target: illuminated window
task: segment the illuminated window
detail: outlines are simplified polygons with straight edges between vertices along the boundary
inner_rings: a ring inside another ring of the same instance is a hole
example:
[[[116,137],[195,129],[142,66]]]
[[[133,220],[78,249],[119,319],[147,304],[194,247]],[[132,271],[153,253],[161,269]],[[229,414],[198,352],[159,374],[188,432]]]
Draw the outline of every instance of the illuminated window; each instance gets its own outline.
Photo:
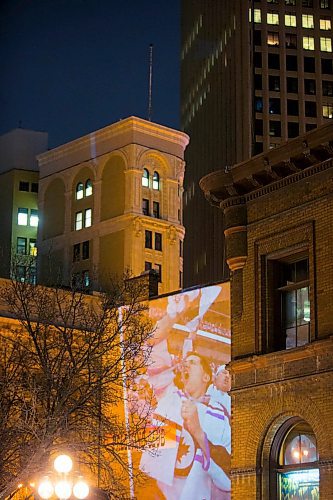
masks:
[[[16,250],[17,254],[22,255],[26,255],[27,247],[27,238],[17,237],[17,248]]]
[[[152,231],[148,230],[145,230],[145,248],[152,249]]]
[[[302,14],[302,27],[305,28],[313,29],[314,27],[314,20],[313,15],[306,14]]]
[[[92,224],[92,210],[93,209],[89,208],[85,210],[85,227],[90,227]]]
[[[314,50],[315,48],[314,42],[314,38],[313,37],[303,36],[303,49],[306,50]]]
[[[257,23],[261,23],[261,10],[259,9],[254,9],[254,22]]]
[[[93,189],[92,183],[91,179],[88,179],[85,184],[85,196],[88,197],[92,195]]]
[[[157,232],[155,234],[155,250],[162,251],[162,234]]]
[[[29,243],[29,255],[32,256],[36,257],[37,256],[37,252],[36,239],[34,239],[30,238]]]
[[[320,50],[326,52],[332,52],[332,42],[331,38],[324,37],[320,37]]]
[[[75,213],[75,230],[81,230],[83,226],[83,222],[82,211]]]
[[[274,25],[278,25],[279,23],[279,14],[276,12],[268,12],[267,15],[267,24]]]
[[[278,432],[272,447],[270,463],[271,470],[276,471],[272,477],[271,491],[278,491],[278,499],[291,498],[315,498],[319,499],[319,480],[318,455],[316,439],[312,429],[307,423],[297,418],[292,418],[283,425]]]
[[[153,176],[153,189],[155,190],[159,190],[160,188],[160,178],[158,172],[154,171]]]
[[[89,272],[90,271],[87,270],[83,271],[82,276],[83,286],[85,289],[89,288],[90,284],[90,277]]]
[[[270,46],[279,46],[279,33],[275,32],[268,32],[267,37],[267,44]]]
[[[76,187],[76,199],[78,200],[83,198],[84,194],[84,187],[82,182],[79,182]]]
[[[39,226],[38,225],[39,218],[38,215],[38,210],[34,209],[31,209],[30,212],[30,218],[29,222],[30,226],[35,227]]]
[[[330,0],[320,0],[320,7],[324,9],[329,9],[330,7]]]
[[[145,187],[149,187],[149,171],[145,168],[143,169],[142,182],[142,186]]]
[[[296,15],[292,14],[285,14],[285,26],[292,27],[296,27],[297,25],[296,19]]]
[[[18,208],[18,216],[17,221],[18,225],[27,226],[28,224],[28,209],[26,208]]]
[[[320,29],[323,30],[331,30],[331,19],[327,17],[323,18],[320,18]]]
[[[333,117],[333,104],[326,104],[328,105],[323,105],[323,117],[326,118],[332,119]]]

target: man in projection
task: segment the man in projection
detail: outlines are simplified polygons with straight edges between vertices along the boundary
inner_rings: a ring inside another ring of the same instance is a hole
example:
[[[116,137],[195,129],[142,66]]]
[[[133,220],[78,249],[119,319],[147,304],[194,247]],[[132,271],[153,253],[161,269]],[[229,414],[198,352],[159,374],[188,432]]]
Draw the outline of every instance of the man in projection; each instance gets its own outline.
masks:
[[[210,385],[207,392],[212,398],[216,400],[223,405],[230,417],[231,409],[231,399],[229,394],[228,394],[231,388],[231,377],[229,372],[224,364],[218,367],[215,373],[214,378],[214,383]]]
[[[155,454],[144,453],[141,462],[141,469],[156,480],[161,491],[167,500],[222,500],[230,498],[230,429],[229,420],[222,406],[207,394],[207,389],[211,381],[211,369],[206,359],[196,352],[188,352],[183,362],[181,372],[182,390],[177,390],[160,400],[155,411],[153,424],[164,429],[166,438],[164,447],[159,448]]]

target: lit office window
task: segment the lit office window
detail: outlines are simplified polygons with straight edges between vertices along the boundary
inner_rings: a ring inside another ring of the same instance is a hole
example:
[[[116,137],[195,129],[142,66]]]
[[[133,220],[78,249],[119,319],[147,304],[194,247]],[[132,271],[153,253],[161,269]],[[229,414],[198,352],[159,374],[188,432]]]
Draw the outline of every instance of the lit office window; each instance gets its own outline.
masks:
[[[323,30],[331,30],[331,19],[327,17],[323,18],[320,18],[320,29]]]
[[[83,198],[84,192],[84,187],[82,182],[79,182],[76,187],[76,199],[78,200]]]
[[[149,187],[149,171],[145,168],[143,169],[142,182],[142,186],[145,187]]]
[[[88,197],[92,195],[93,187],[92,188],[92,183],[91,179],[88,179],[85,184],[85,196]]]
[[[272,46],[279,46],[279,33],[275,32],[268,32],[267,37],[267,45]]]
[[[30,212],[30,220],[29,222],[30,226],[37,227],[38,225],[39,218],[38,215],[38,210],[34,209],[31,209]]]
[[[29,243],[29,255],[32,256],[36,257],[37,256],[37,252],[36,239],[34,239],[30,238]]]
[[[158,172],[154,171],[153,176],[153,189],[155,190],[159,190],[160,188],[160,178]]]
[[[92,209],[90,208],[85,210],[85,227],[90,227],[92,224]]]
[[[18,225],[27,226],[28,222],[28,209],[26,208],[18,208],[18,216],[17,221]]]
[[[278,25],[279,23],[279,14],[276,12],[268,12],[267,15],[267,24],[274,25]]]
[[[304,28],[313,29],[314,27],[314,20],[313,15],[306,14],[302,14],[302,27]]]
[[[77,212],[75,216],[75,230],[81,230],[83,226],[82,223],[83,223],[82,212],[80,211],[81,212]]]
[[[314,38],[313,37],[303,36],[303,49],[306,50],[314,50],[315,48],[314,42]]]
[[[326,104],[328,105],[323,105],[323,117],[326,118],[332,119],[333,117],[333,104]]]
[[[320,50],[326,52],[332,52],[332,42],[331,38],[324,37],[320,37]]]
[[[254,22],[257,23],[261,23],[261,10],[259,9],[254,9]]]
[[[292,14],[285,14],[285,26],[290,27],[295,27],[297,26],[296,15]]]

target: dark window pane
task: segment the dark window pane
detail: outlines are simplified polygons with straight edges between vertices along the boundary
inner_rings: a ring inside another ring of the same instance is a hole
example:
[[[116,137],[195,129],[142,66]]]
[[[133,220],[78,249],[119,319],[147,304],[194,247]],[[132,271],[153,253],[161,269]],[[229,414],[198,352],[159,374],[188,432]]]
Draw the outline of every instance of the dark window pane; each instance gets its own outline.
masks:
[[[296,122],[288,122],[288,138],[293,138],[298,136],[299,134],[299,124]]]
[[[147,199],[143,199],[142,202],[142,211],[143,215],[149,216],[149,200]]]
[[[307,72],[314,73],[315,71],[315,59],[312,57],[304,57],[304,71]]]
[[[297,71],[298,67],[297,56],[295,55],[287,55],[286,58],[286,69],[289,71]]]
[[[145,271],[148,271],[152,269],[152,263],[148,261],[145,261]]]
[[[287,92],[290,93],[298,93],[298,79],[296,78],[291,77],[287,77]]]
[[[316,81],[312,79],[305,79],[304,82],[304,88],[305,94],[310,95],[315,95],[316,93]]]
[[[278,76],[273,75],[269,75],[269,90],[272,91],[280,91],[280,77]]]
[[[82,260],[89,259],[90,249],[89,241],[84,241],[82,244]]]
[[[160,218],[160,206],[159,202],[154,201],[153,204],[153,217],[158,218]]]
[[[333,60],[331,59],[322,59],[321,61],[321,65],[322,73],[325,74],[333,74]]]
[[[254,33],[254,45],[259,46],[261,45],[261,31],[259,30],[255,30]]]
[[[268,54],[268,68],[271,69],[280,69],[280,59],[279,54]]]
[[[313,7],[313,0],[302,0],[302,6],[305,7]]]
[[[286,34],[285,37],[286,48],[291,49],[296,49],[297,47],[297,35],[293,34]]]
[[[322,91],[324,96],[333,96],[333,81],[322,81]]]
[[[262,88],[262,75],[258,74],[255,74],[254,77],[254,86],[256,90],[261,90]]]
[[[255,135],[263,135],[263,120],[256,119],[255,122]]]
[[[306,132],[308,132],[318,127],[316,126],[318,125],[314,124],[306,123],[305,128],[306,128]]]
[[[330,0],[320,0],[320,7],[324,9],[328,9],[330,8],[330,4],[331,4]]]
[[[298,116],[299,112],[298,100],[287,99],[287,114],[290,115],[294,116]]]
[[[152,231],[148,230],[145,230],[145,248],[152,248]]]
[[[22,191],[28,192],[29,190],[29,182],[24,181],[20,181],[19,184],[19,190]]]
[[[261,142],[255,142],[254,149],[254,155],[255,155],[259,154],[263,152],[263,143]]]
[[[255,52],[254,55],[254,66],[257,68],[261,68],[262,66],[262,54],[258,52]]]
[[[155,250],[162,251],[162,234],[156,232],[155,235]]]
[[[280,99],[276,98],[270,98],[269,101],[269,113],[272,114],[280,114],[281,110],[280,109]]]
[[[274,136],[281,137],[281,122],[277,121],[269,121],[269,134],[270,136]]]
[[[263,98],[258,96],[255,96],[255,111],[258,112],[262,112],[263,110]]]
[[[80,259],[80,244],[78,243],[73,246],[73,262],[79,261]]]
[[[305,101],[305,116],[308,117],[316,117],[317,115],[316,102]]]
[[[31,185],[31,192],[38,193],[38,183],[32,182]]]
[[[21,255],[25,255],[27,250],[27,240],[26,238],[18,237],[17,240],[17,254]]]

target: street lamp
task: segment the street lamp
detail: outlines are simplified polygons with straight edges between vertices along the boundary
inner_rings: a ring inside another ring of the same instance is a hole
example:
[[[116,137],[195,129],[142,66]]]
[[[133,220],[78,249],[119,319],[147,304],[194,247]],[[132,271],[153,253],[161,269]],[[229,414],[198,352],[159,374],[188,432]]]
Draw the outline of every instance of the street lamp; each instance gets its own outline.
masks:
[[[40,483],[38,487],[38,494],[43,499],[50,499],[55,494],[59,500],[66,500],[73,496],[78,499],[85,499],[89,494],[89,486],[81,475],[75,479],[69,474],[73,467],[73,461],[69,455],[62,454],[57,456],[54,461],[54,468],[57,474],[53,474],[49,476],[45,476]]]

